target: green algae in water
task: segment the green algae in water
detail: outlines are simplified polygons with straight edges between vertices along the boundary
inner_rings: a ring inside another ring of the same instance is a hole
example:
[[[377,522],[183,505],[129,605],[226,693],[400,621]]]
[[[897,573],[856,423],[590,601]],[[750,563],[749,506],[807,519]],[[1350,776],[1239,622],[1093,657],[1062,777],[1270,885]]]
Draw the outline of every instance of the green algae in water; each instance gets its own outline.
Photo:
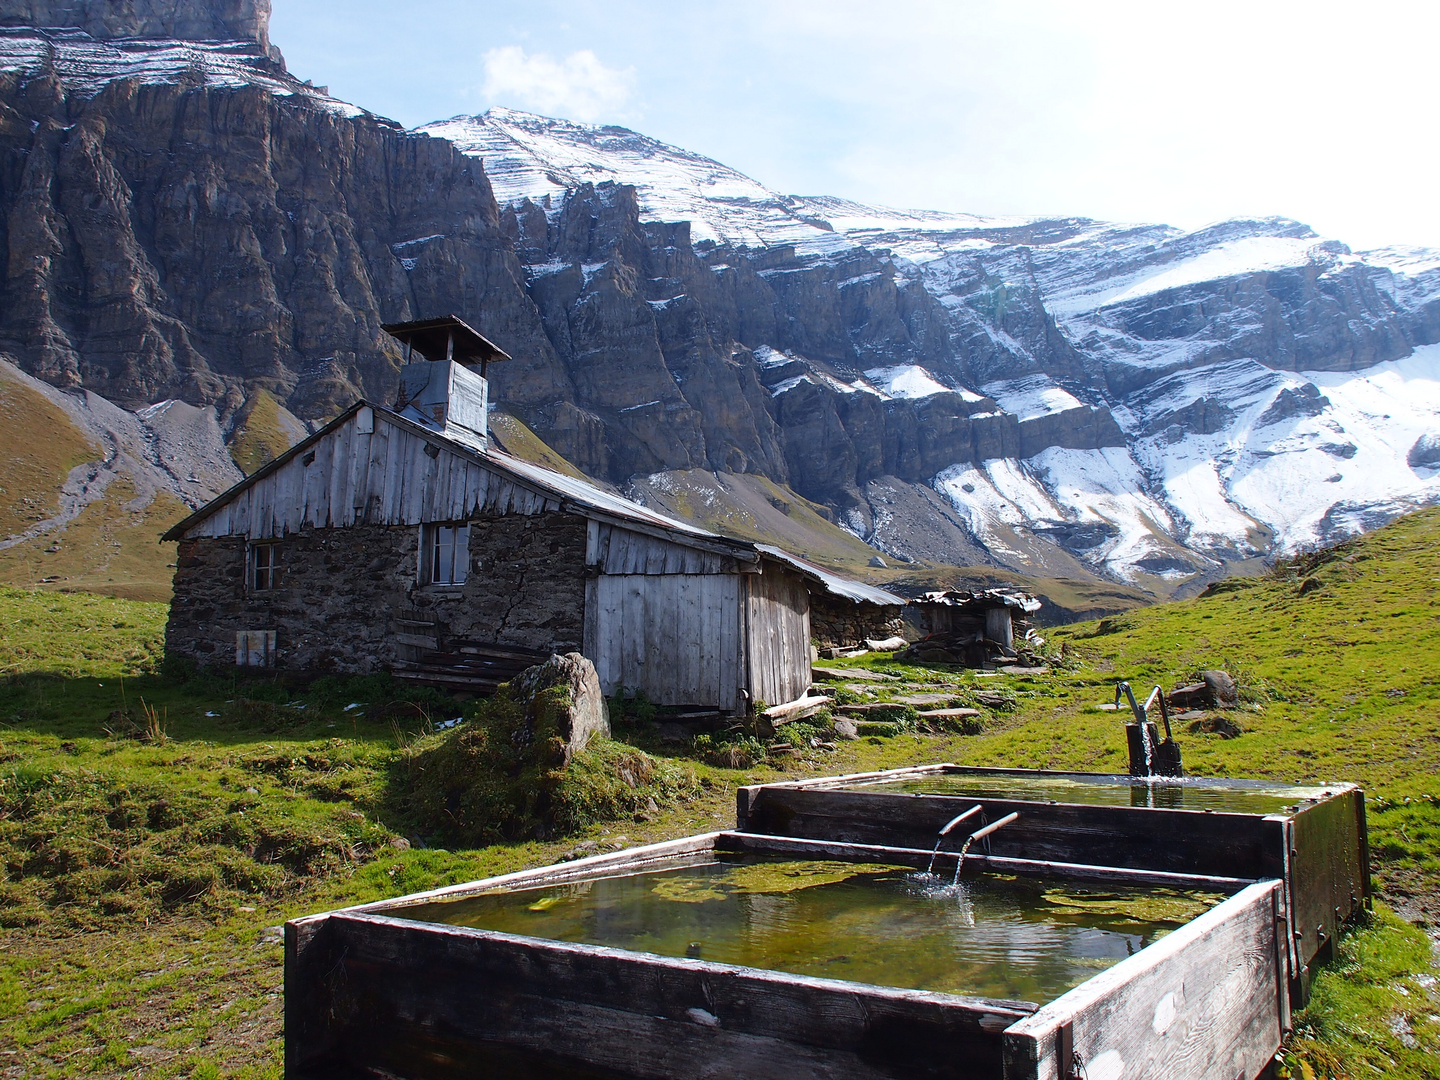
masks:
[[[884,865],[754,858],[700,858],[657,870],[477,896],[405,909],[404,917],[562,941],[577,942],[873,984],[1044,1003],[1149,944],[1222,899],[1216,894],[1110,887],[1092,891],[1060,881],[983,875],[952,888],[944,878]]]
[[[1241,786],[1210,778],[1162,778],[1149,781],[1123,776],[1017,776],[1002,774],[944,772],[890,781],[870,781],[838,786],[834,789],[896,794],[927,794],[973,798],[1178,809],[1254,814],[1273,814],[1293,811],[1301,802],[1318,799],[1327,788],[1273,784]]]
[[[1225,898],[1221,894],[1196,891],[1181,891],[1158,888],[1144,892],[1097,892],[1052,888],[1043,893],[1043,901],[1061,908],[1085,912],[1140,924],[1165,923],[1179,925],[1192,920]]]
[[[760,894],[786,894],[802,889],[840,882],[859,875],[889,873],[904,869],[885,865],[848,863],[838,861],[803,860],[786,862],[752,862],[733,865],[723,882],[739,893]]]

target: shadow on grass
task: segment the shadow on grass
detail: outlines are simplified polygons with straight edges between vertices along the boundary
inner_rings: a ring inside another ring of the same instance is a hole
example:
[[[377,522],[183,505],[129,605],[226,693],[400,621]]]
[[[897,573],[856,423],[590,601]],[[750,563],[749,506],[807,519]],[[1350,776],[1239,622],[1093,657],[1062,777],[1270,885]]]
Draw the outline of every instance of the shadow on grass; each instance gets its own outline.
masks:
[[[166,742],[202,741],[223,746],[243,745],[267,737],[301,741],[341,737],[398,743],[429,730],[435,721],[454,719],[462,706],[442,694],[427,688],[397,685],[390,676],[327,676],[307,682],[292,679],[197,673],[178,676],[154,674],[121,678],[72,677],[44,672],[0,678],[0,734],[7,730],[63,739],[153,740],[161,732]],[[147,733],[152,711],[163,731]]]

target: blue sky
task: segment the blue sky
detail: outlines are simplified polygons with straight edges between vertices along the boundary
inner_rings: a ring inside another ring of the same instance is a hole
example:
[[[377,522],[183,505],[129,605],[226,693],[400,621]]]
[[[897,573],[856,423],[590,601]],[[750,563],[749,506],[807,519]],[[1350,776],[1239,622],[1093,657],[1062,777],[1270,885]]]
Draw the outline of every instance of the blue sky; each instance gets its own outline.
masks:
[[[1405,2],[1106,0],[887,0],[669,0],[532,0],[524,3],[351,0],[342,6],[320,0],[275,0],[272,37],[295,72],[368,109],[412,126],[500,105],[597,123],[618,123],[720,160],[785,193],[837,195],[886,205],[1000,214],[1069,214],[1196,227],[1226,217],[1279,214],[1296,218],[1357,248],[1408,243],[1440,246],[1435,50],[1440,38],[1440,5]]]

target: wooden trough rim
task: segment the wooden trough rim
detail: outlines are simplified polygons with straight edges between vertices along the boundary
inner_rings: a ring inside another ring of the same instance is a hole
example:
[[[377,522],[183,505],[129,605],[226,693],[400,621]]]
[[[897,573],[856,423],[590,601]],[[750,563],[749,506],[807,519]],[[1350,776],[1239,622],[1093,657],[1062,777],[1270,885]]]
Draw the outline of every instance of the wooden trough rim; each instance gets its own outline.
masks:
[[[860,783],[883,783],[940,774],[953,774],[977,776],[992,775],[1025,778],[1073,779],[1086,782],[1112,783],[1118,786],[1136,786],[1136,781],[1144,779],[1121,773],[1092,773],[1069,770],[1050,770],[960,765],[946,762],[887,770],[882,770],[746,786],[745,791],[763,788],[810,789],[847,788]],[[1183,778],[1186,786],[1247,790],[1283,788],[1314,792],[1314,796],[1296,796],[1301,802],[1319,802],[1358,790],[1360,786],[1351,782],[1303,784],[1263,778],[1243,778],[1188,776]],[[1192,813],[1208,811],[1161,807],[1131,807],[1131,809],[1160,809]],[[973,796],[943,796],[939,793],[930,793],[937,797],[973,798]],[[999,801],[1036,801],[1007,798]],[[912,796],[926,793],[903,793]],[[866,794],[887,794],[881,791]],[[1267,815],[1245,814],[1250,817]]]
[[[366,914],[404,919],[403,909],[434,903],[452,901],[502,890],[514,890],[629,875],[661,862],[679,864],[684,857],[720,853],[788,854],[837,857],[844,861],[892,863],[920,868],[928,864],[933,853],[929,850],[825,841],[727,830],[691,836],[438,888],[291,920],[297,926],[336,915]],[[1250,879],[980,855],[966,855],[982,870],[1036,877],[1055,876],[1084,881],[1234,892],[1255,882]],[[947,855],[953,863],[954,853],[940,852],[942,866]]]

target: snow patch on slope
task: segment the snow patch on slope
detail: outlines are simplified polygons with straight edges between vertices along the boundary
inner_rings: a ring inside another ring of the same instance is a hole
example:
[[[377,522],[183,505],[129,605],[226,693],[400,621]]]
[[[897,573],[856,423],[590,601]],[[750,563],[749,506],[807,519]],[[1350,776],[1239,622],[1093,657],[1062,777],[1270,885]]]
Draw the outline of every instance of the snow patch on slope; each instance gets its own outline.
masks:
[[[887,396],[892,398],[919,399],[942,393],[951,392],[951,388],[938,382],[929,371],[917,365],[900,365],[889,367],[870,369],[865,372],[866,378]],[[970,393],[967,400],[981,401],[980,396]]]
[[[274,65],[255,42],[199,42],[143,39],[95,40],[82,31],[23,28],[0,29],[0,73],[14,73],[29,77],[51,71],[67,90],[84,95],[97,93],[114,80],[129,79],[145,83],[235,88],[256,86],[278,96],[302,100],[305,104],[349,117],[372,115],[360,108],[332,97],[323,89],[290,77]]]
[[[1084,407],[1083,403],[1055,383],[1048,375],[1039,374],[1017,379],[996,381],[983,384],[980,389],[988,396],[996,401],[1004,411],[1012,414],[1022,422],[1057,413]]]
[[[1254,236],[1239,238],[1167,263],[1146,267],[1124,277],[1105,281],[1103,287],[1051,294],[1047,298],[1046,308],[1058,316],[1073,315],[1123,303],[1167,290],[1261,272],[1304,266],[1317,259],[1316,239],[1273,236]]]
[[[932,486],[949,500],[970,530],[991,552],[1006,561],[1026,565],[1035,562],[1029,544],[1021,542],[1023,533],[1082,533],[1088,538],[1071,544],[1083,560],[1123,580],[1134,581],[1142,572],[1175,577],[1187,576],[1192,569],[1174,557],[1174,545],[1163,535],[1174,526],[1167,510],[1147,493],[1144,472],[1124,447],[1093,450],[1051,448],[1028,460],[992,459],[979,465],[957,464],[936,475]]]
[[[1221,430],[1209,433],[1187,432],[1177,439],[1167,430],[1134,439],[1133,452],[1183,523],[1179,536],[1193,549],[1251,555],[1264,549],[1264,537],[1255,531],[1263,525],[1283,552],[1324,543],[1345,532],[1367,506],[1383,518],[1440,499],[1440,478],[1433,469],[1412,467],[1406,459],[1419,438],[1440,430],[1440,345],[1422,346],[1411,357],[1351,373],[1274,371],[1252,360],[1231,361],[1171,375],[1133,397],[1131,430],[1147,420],[1153,427],[1204,396],[1224,403],[1235,415]],[[1308,385],[1312,409],[1278,417],[1272,410],[1284,392],[1299,393]]]
[[[616,183],[634,185],[644,220],[668,222],[690,221],[692,239],[755,248],[794,245],[798,254],[823,255],[853,250],[857,246],[822,223],[813,225],[797,215],[790,201],[747,176],[716,161],[620,127],[582,124],[497,108],[477,116],[461,116],[423,126],[416,130],[449,140],[463,152],[482,159],[496,197],[503,205],[528,198],[547,207],[563,197],[566,191],[584,184]]]

